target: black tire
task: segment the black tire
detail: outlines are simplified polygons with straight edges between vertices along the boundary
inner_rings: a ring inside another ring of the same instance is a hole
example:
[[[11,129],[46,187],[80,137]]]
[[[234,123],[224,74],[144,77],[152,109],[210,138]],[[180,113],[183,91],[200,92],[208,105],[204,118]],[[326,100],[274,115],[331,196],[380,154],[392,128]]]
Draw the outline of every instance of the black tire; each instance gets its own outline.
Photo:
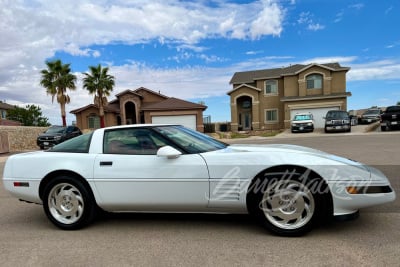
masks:
[[[44,212],[52,223],[63,230],[75,230],[86,226],[92,222],[96,215],[97,207],[92,192],[77,179],[73,177],[65,176],[60,176],[54,179],[53,179],[45,186],[43,196],[43,202]]]
[[[309,171],[305,171],[298,168],[285,168],[259,175],[253,182],[249,189],[247,197],[247,204],[249,212],[252,215],[268,230],[274,234],[281,236],[293,237],[304,235],[317,225],[323,222],[328,222],[332,218],[333,210],[332,199],[327,186],[320,177]]]
[[[381,131],[386,131],[387,130],[386,126],[381,126]]]

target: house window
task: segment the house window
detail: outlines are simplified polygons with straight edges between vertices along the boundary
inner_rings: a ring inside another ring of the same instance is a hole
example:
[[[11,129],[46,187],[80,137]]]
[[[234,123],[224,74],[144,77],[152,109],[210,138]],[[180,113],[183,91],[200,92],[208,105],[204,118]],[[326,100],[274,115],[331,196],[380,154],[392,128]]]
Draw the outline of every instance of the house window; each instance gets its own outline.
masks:
[[[318,74],[313,74],[306,77],[307,84],[307,89],[321,89],[322,87],[322,75]]]
[[[7,115],[7,114],[6,110],[1,110],[1,113],[0,118],[5,119],[6,119]]]
[[[96,129],[100,128],[100,120],[99,116],[95,115],[96,114],[91,114],[88,118],[88,128],[91,129]]]
[[[265,110],[265,122],[268,123],[277,122],[278,120],[278,110],[276,109],[272,109],[268,110]]]
[[[277,94],[278,92],[278,84],[277,80],[269,80],[265,81],[265,93],[266,95]]]

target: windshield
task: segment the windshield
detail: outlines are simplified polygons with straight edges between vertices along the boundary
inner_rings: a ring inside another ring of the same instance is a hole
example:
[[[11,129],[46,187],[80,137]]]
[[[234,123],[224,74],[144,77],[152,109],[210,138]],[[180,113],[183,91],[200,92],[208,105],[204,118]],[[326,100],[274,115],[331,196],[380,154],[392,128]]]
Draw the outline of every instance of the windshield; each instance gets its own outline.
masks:
[[[327,119],[348,119],[349,117],[348,113],[346,112],[341,112],[337,111],[335,112],[328,112],[326,118]]]
[[[310,115],[297,115],[294,117],[294,121],[299,121],[308,120],[312,120],[312,116]]]
[[[388,107],[386,111],[388,113],[400,112],[400,106],[390,106],[392,107]]]
[[[190,154],[208,152],[226,148],[227,144],[216,140],[212,138],[207,135],[201,133],[181,126],[161,126],[153,128],[166,138],[170,140],[178,146]]]
[[[380,114],[380,110],[369,110],[364,113],[365,115],[370,114]]]
[[[52,148],[46,151],[50,152],[60,152],[81,153],[88,153],[89,150],[92,133],[88,133],[88,134],[81,135],[77,137],[70,139],[52,147]]]
[[[51,127],[44,132],[46,133],[54,134],[57,133],[63,133],[65,129],[64,127]]]

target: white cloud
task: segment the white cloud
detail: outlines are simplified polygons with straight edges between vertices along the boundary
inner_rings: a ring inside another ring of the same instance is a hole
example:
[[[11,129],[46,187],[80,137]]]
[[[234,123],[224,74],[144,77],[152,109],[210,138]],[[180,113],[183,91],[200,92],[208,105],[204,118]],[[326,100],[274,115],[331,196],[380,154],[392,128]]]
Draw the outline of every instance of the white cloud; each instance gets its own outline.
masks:
[[[358,4],[349,5],[349,8],[359,10],[363,8],[364,8],[364,4],[362,3],[356,3]]]
[[[310,23],[307,28],[308,29],[314,31],[316,31],[324,29],[326,27],[323,25],[318,24],[320,23],[313,24],[315,23]]]
[[[277,4],[279,0],[261,0],[243,4],[231,3],[231,1],[217,1],[211,6],[205,1],[194,2],[190,1],[168,0],[164,1],[130,0],[123,1],[119,0],[102,1],[94,0],[71,0],[65,1],[43,0],[30,1],[22,0],[1,0],[0,5],[0,31],[1,35],[0,50],[0,83],[1,99],[40,105],[51,120],[59,120],[59,109],[57,103],[51,104],[51,97],[46,95],[45,90],[39,86],[40,70],[45,68],[45,61],[54,56],[56,52],[64,52],[76,57],[88,57],[101,58],[101,51],[91,49],[93,45],[103,45],[119,43],[130,45],[157,41],[159,45],[167,45],[183,51],[175,59],[194,56],[184,51],[189,49],[199,54],[209,48],[199,45],[203,38],[256,39],[266,35],[280,35],[285,11]],[[113,67],[118,72],[118,85],[132,88],[132,76],[125,77],[126,72],[135,75],[145,72],[156,80],[139,78],[136,86],[148,86],[155,89],[176,88],[180,89],[167,89],[179,91],[178,97],[192,97],[195,88],[204,95],[212,95],[221,92],[220,85],[225,88],[230,78],[225,75],[213,79],[200,90],[201,78],[210,76],[209,71],[218,74],[219,70],[195,69],[187,68],[172,70],[155,69],[145,66],[138,67],[135,62],[133,65]],[[79,89],[71,94],[72,101],[67,110],[76,108],[91,102],[91,98],[83,90]],[[197,56],[208,62],[220,62],[226,60],[215,55],[203,54]],[[192,90],[193,84],[189,84],[188,77],[196,77],[195,81],[199,81]],[[174,82],[177,78],[181,79],[179,83]]]
[[[347,77],[349,81],[372,80],[389,80],[391,79],[400,80],[400,62],[397,58],[396,60],[384,60],[371,62],[360,64],[351,64],[351,71],[348,73]]]
[[[314,22],[314,18],[313,20],[314,15],[309,12],[301,12],[297,21],[297,22],[299,25],[303,25],[304,24],[308,30],[315,31],[321,30],[325,28],[325,26],[319,23]]]

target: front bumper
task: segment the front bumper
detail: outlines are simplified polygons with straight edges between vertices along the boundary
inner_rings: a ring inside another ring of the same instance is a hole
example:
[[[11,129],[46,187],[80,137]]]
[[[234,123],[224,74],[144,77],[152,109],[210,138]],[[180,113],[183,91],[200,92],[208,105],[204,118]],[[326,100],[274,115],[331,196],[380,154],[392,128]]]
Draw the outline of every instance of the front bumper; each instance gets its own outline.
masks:
[[[326,125],[325,128],[326,131],[333,132],[347,131],[351,129],[351,126],[349,125]]]
[[[314,130],[314,126],[312,124],[311,126],[307,125],[292,125],[291,127],[291,131],[294,132],[312,132]]]
[[[53,147],[53,146],[58,144],[62,142],[63,140],[59,139],[61,140],[37,140],[37,145],[40,147]]]
[[[333,197],[334,207],[334,216],[351,214],[358,211],[359,209],[391,202],[395,200],[396,194],[385,175],[377,169],[368,166],[370,173],[370,178],[363,180],[359,179],[343,181],[341,180],[332,181],[328,182],[331,193]]]
[[[380,120],[380,118],[374,117],[362,117],[361,119],[361,123],[370,123],[375,122]]]

